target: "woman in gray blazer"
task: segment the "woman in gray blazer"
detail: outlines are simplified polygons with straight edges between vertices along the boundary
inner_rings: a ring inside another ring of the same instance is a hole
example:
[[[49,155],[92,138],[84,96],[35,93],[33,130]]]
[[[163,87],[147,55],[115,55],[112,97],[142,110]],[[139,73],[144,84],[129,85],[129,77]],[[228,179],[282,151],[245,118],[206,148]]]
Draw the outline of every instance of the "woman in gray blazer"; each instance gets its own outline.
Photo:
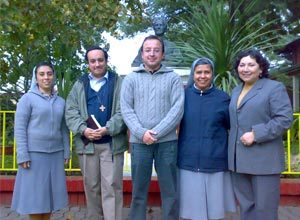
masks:
[[[229,137],[228,158],[229,168],[233,173],[233,181],[235,194],[240,204],[241,220],[274,220],[278,219],[277,214],[280,196],[280,174],[284,169],[284,150],[282,136],[292,123],[293,115],[291,104],[285,86],[281,83],[273,80],[267,79],[268,74],[269,62],[256,50],[250,50],[239,53],[234,67],[242,83],[232,90],[232,96],[229,108],[231,127]]]

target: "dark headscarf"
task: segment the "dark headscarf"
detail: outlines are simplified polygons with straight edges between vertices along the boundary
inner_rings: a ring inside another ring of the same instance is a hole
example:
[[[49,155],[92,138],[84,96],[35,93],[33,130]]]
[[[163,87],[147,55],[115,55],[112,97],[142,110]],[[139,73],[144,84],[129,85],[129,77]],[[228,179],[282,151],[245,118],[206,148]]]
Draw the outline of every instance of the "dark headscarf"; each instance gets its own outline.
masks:
[[[213,76],[214,79],[214,65],[213,61],[208,58],[204,57],[200,58],[199,58],[195,60],[192,64],[190,73],[189,78],[187,83],[187,87],[189,87],[193,85],[194,85],[194,71],[196,67],[196,66],[201,65],[210,65],[212,70]]]

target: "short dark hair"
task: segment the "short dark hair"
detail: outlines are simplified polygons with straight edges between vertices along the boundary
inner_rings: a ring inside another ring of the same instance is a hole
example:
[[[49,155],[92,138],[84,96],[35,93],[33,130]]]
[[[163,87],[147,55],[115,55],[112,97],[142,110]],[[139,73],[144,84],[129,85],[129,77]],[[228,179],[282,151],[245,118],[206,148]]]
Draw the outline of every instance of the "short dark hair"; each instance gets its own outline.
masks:
[[[268,78],[268,70],[270,65],[268,60],[264,57],[260,51],[255,49],[248,49],[250,50],[243,51],[239,53],[234,64],[234,68],[237,74],[238,74],[238,67],[240,63],[241,59],[247,56],[249,56],[254,59],[255,59],[259,66],[262,71],[262,72],[259,77],[262,78]]]
[[[144,40],[141,47],[141,53],[143,50],[143,48],[145,41],[150,40],[157,40],[161,43],[162,47],[162,51],[164,54],[165,51],[164,44],[163,40],[159,37],[155,35],[149,35],[151,36],[147,36]]]
[[[88,56],[87,56],[90,51],[95,50],[99,50],[103,51],[105,60],[106,62],[108,59],[108,55],[107,51],[102,48],[98,46],[95,45],[90,47],[86,50],[85,57],[85,59],[88,63]]]
[[[43,62],[40,62],[36,65],[34,70],[35,76],[36,78],[37,74],[38,68],[42,66],[46,66],[50,67],[53,72],[54,73],[55,73],[53,65],[49,62],[45,61],[41,61]]]

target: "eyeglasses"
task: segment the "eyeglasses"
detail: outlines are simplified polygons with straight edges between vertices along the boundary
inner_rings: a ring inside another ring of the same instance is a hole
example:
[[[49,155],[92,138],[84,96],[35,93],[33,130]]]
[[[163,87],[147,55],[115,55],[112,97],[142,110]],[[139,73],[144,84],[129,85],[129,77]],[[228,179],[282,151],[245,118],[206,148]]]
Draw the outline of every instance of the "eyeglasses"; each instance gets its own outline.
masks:
[[[161,49],[157,48],[151,49],[152,48],[148,48],[144,49],[145,54],[146,53],[150,53],[152,52],[156,54],[157,54],[161,52]]]

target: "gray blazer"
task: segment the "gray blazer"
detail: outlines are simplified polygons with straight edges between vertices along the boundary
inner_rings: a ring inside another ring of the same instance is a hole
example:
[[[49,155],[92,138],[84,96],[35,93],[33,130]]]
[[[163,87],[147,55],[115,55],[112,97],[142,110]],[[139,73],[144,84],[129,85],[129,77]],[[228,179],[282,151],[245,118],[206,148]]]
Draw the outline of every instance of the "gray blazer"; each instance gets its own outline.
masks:
[[[241,102],[239,108],[237,108],[237,101],[242,88],[242,84],[234,88],[229,108],[231,125],[229,137],[228,158],[229,169],[236,172],[242,173],[262,175],[271,174],[277,174],[283,171],[285,163],[284,156],[284,150],[282,136],[291,125],[293,118],[293,113],[290,101],[285,87],[282,83],[264,78],[258,80],[250,91],[246,95]],[[250,146],[246,146],[240,141],[240,137],[246,132],[251,131],[252,129],[255,134],[255,143]]]

